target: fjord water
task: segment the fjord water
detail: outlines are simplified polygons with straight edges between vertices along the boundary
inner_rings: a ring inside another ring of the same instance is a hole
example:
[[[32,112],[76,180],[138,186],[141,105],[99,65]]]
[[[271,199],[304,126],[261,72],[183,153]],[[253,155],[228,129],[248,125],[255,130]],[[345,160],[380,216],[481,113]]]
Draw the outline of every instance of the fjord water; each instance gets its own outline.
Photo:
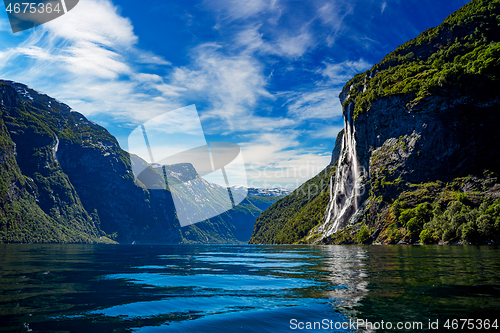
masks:
[[[154,246],[98,245],[0,245],[0,331],[67,332],[275,332],[300,331],[298,322],[330,322],[328,329],[314,331],[348,332],[356,329],[335,329],[335,324],[363,319],[372,322],[423,322],[426,329],[428,321],[439,320],[441,328],[445,320],[455,318],[496,319],[500,309],[500,251],[499,247],[451,246],[227,246],[205,245]]]

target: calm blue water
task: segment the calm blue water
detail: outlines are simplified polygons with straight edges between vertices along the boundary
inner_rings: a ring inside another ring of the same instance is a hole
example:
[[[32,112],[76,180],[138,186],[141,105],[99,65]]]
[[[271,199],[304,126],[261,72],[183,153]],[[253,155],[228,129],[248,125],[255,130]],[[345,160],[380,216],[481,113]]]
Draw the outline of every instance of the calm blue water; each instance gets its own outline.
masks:
[[[65,332],[289,332],[303,331],[336,332],[367,331],[365,326],[345,327],[349,321],[365,320],[375,324],[382,321],[391,323],[422,322],[424,330],[430,322],[439,322],[441,332],[446,320],[455,318],[496,319],[500,311],[500,249],[496,247],[392,246],[213,246],[192,245],[170,246],[80,245],[0,245],[0,331]],[[385,327],[375,331],[422,331],[417,329],[389,330]],[[307,323],[318,323],[315,330],[305,330]]]

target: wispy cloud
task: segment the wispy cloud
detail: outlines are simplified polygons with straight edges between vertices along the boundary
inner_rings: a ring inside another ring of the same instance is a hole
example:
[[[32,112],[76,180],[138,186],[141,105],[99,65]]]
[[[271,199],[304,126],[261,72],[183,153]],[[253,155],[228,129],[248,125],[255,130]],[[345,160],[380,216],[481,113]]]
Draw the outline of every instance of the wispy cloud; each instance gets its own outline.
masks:
[[[290,97],[287,101],[289,117],[300,120],[317,119],[332,119],[342,115],[342,108],[340,104],[338,96],[340,91],[337,89],[324,89],[321,88],[316,90],[296,93],[291,93]]]
[[[335,42],[339,33],[341,33],[344,27],[344,20],[346,16],[353,13],[353,4],[354,3],[342,0],[338,0],[333,2],[329,1],[318,2],[318,7],[317,11],[319,18],[324,26],[328,27],[329,31],[326,40],[328,46],[332,46]]]
[[[153,63],[157,66],[169,66],[170,62],[149,51],[143,51],[136,47],[138,38],[134,33],[133,26],[130,20],[119,15],[117,8],[108,0],[87,0],[79,3],[70,13],[26,33],[28,37],[19,45],[4,52],[4,61],[0,66],[0,72],[3,77],[26,83],[71,104],[76,109],[88,115],[95,113],[106,113],[114,116],[136,120],[145,119],[145,109],[154,115],[181,106],[172,99],[154,100],[155,96],[176,96],[178,89],[164,85],[160,77],[153,74],[142,73],[137,63]]]
[[[197,47],[194,53],[193,62],[189,68],[185,67],[180,67],[175,69],[172,75],[172,81],[182,85],[194,91],[210,89],[210,91],[216,99],[237,101],[243,104],[253,105],[260,96],[273,98],[265,88],[267,83],[265,78],[262,74],[262,65],[252,58],[245,55],[241,55],[227,56],[218,51],[221,47],[216,44],[210,43],[201,45]]]
[[[314,39],[313,35],[308,32],[302,32],[295,36],[289,36],[278,39],[277,46],[279,47],[276,53],[282,55],[294,58],[302,56],[306,51],[314,45]]]
[[[370,68],[373,65],[369,63],[362,59],[357,60],[359,61],[344,61],[339,63],[327,62],[323,63],[325,67],[318,71],[323,77],[327,78],[327,84],[338,86],[339,85],[343,85],[356,74],[364,71]]]
[[[303,164],[318,166],[299,178],[301,182],[311,177],[329,162],[329,154],[340,125],[341,107],[338,100],[338,94],[343,84],[355,74],[369,68],[369,63],[363,60],[335,62],[323,55],[330,52],[335,41],[345,31],[345,21],[354,5],[344,0],[328,1],[320,0],[298,3],[274,0],[239,1],[235,0],[202,0],[203,15],[212,15],[211,25],[205,28],[216,32],[219,38],[201,39],[186,47],[186,55],[182,64],[140,47],[139,38],[134,31],[133,22],[123,16],[111,0],[85,0],[69,13],[58,19],[15,37],[23,41],[13,47],[0,50],[0,75],[4,78],[20,81],[59,99],[91,118],[106,114],[110,122],[120,122],[131,127],[162,113],[192,104],[197,104],[206,134],[226,138],[243,146],[244,159],[252,169],[251,178],[261,181],[266,179],[261,172],[265,169],[274,168],[272,182],[296,182],[292,177],[278,175],[278,170],[294,168],[299,169]],[[306,143],[314,140],[325,142],[325,147],[312,146]],[[0,29],[5,27],[6,21],[0,19]],[[302,81],[304,75],[315,80]],[[321,48],[321,57],[313,53]],[[309,124],[318,122],[315,128]]]
[[[263,72],[262,64],[252,57],[246,54],[227,56],[222,53],[219,46],[215,44],[206,44],[198,47],[194,54],[194,58],[190,67],[180,67],[175,69],[170,78],[173,84],[187,88],[186,96],[195,100],[200,98],[205,101],[209,101],[209,105],[202,115],[202,119],[206,121],[212,120],[213,127],[208,131],[220,131],[223,127],[225,132],[241,132],[270,130],[285,127],[295,123],[293,119],[273,118],[262,118],[256,115],[254,111],[257,104],[263,100],[271,101],[276,98],[266,89],[268,79]]]
[[[381,6],[381,13],[385,13],[384,12],[387,6],[387,2],[385,1],[384,1]]]
[[[315,46],[317,42],[313,34],[306,29],[308,28],[303,28],[297,31],[275,33],[278,35],[276,38],[264,39],[264,33],[259,31],[262,29],[262,24],[246,26],[234,36],[234,42],[232,46],[247,54],[272,55],[294,59],[298,58],[302,56]]]
[[[204,2],[205,6],[211,10],[219,13],[219,19],[216,28],[218,28],[222,25],[227,25],[236,20],[245,20],[257,15],[261,15],[267,12],[274,12],[278,13],[280,12],[277,0],[254,0],[250,1],[228,0],[206,0]]]

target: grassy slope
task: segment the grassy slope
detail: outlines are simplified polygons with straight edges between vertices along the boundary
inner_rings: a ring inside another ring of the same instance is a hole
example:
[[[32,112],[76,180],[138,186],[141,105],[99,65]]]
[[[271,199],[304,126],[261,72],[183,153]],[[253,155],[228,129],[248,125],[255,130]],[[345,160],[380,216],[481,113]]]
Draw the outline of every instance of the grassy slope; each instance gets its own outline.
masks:
[[[300,241],[307,235],[310,230],[320,222],[326,209],[329,198],[328,186],[330,179],[335,173],[335,167],[329,166],[319,174],[305,183],[289,195],[274,204],[260,215],[256,221],[254,231],[249,243],[254,244],[280,244],[295,243]]]
[[[467,93],[471,86],[476,85],[480,88],[473,92],[479,95],[491,95],[499,90],[500,60],[500,0],[474,0],[469,3],[451,15],[438,27],[430,28],[414,39],[402,45],[388,55],[370,70],[357,75],[347,83],[345,87],[351,87],[350,96],[345,103],[355,103],[355,115],[368,110],[372,102],[382,97],[399,94],[410,94],[416,102],[438,91],[442,91],[448,88],[459,89],[461,93]]]

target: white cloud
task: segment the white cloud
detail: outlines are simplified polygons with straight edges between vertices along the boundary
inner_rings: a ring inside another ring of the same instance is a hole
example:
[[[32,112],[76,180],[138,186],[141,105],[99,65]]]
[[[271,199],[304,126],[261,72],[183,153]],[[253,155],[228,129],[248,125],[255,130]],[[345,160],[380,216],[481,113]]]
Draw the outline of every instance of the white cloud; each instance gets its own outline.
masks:
[[[192,90],[209,90],[214,97],[224,101],[235,101],[241,104],[253,105],[260,96],[272,97],[264,87],[267,83],[266,79],[262,74],[262,65],[247,55],[225,56],[217,51],[219,47],[214,44],[205,44],[197,48],[194,63],[190,68],[184,67],[176,68],[172,76],[173,81],[176,84],[181,85]]]
[[[251,161],[254,166],[261,167],[268,166],[270,161],[274,161],[275,163],[279,163],[280,159],[278,155],[283,154],[285,149],[287,149],[298,146],[299,142],[297,139],[300,134],[296,131],[289,130],[284,132],[267,133],[256,135],[250,135],[251,141],[241,145],[244,152],[244,155],[247,160]]]
[[[236,20],[242,20],[271,11],[279,11],[279,7],[276,0],[254,0],[250,1],[230,0],[206,0],[205,5],[210,9],[219,12],[221,15],[217,27],[223,24],[228,24]]]
[[[291,57],[299,57],[303,55],[309,48],[313,46],[314,42],[314,38],[309,32],[304,32],[298,35],[290,37],[282,38],[277,42],[279,48],[279,52],[276,53]]]
[[[206,121],[214,120],[211,124],[215,126],[208,131],[224,131],[224,132],[261,130],[281,128],[295,124],[294,120],[279,118],[265,118],[256,116],[254,112],[255,105],[262,100],[273,101],[274,97],[266,88],[269,78],[263,75],[262,64],[249,55],[243,54],[232,56],[225,56],[218,45],[212,44],[206,44],[198,47],[195,53],[192,65],[188,67],[180,67],[175,69],[170,78],[172,85],[188,88],[188,93],[197,96],[202,96],[211,103],[207,110],[202,114],[202,119]]]
[[[155,74],[151,74],[139,73],[133,76],[134,79],[140,82],[163,82],[163,80],[161,76]]]
[[[340,104],[338,96],[340,91],[337,89],[326,89],[320,88],[314,91],[309,91],[301,93],[295,93],[287,100],[288,108],[288,116],[293,118],[302,120],[313,119],[332,119],[341,115],[342,115],[342,108]]]
[[[46,23],[44,26],[50,30],[51,34],[64,39],[68,41],[72,41],[76,43],[87,42],[114,48],[118,46],[125,47],[130,47],[136,43],[138,39],[134,33],[132,24],[129,19],[119,15],[116,7],[110,2],[106,0],[89,0],[82,1],[71,11],[56,20]]]
[[[384,1],[381,6],[381,13],[385,13],[384,12],[387,6],[387,2],[385,1]]]
[[[182,89],[164,84],[163,79],[156,74],[142,73],[137,63],[147,63],[159,66],[170,66],[169,62],[150,52],[141,50],[136,47],[138,38],[134,33],[131,21],[121,16],[117,8],[108,0],[82,0],[74,9],[63,16],[25,33],[25,40],[16,47],[9,49],[3,53],[4,60],[0,65],[0,74],[5,78],[22,82],[70,104],[75,109],[87,115],[99,112],[107,113],[113,116],[134,121],[144,120],[156,115],[183,106],[173,99]]]
[[[271,51],[268,44],[264,42],[263,38],[263,34],[259,30],[263,24],[257,25],[251,25],[246,27],[241,31],[236,34],[234,38],[235,45],[240,47],[244,47],[246,52],[258,52],[267,53]]]
[[[182,92],[188,91],[186,90],[188,89],[181,87],[179,87],[163,83],[155,86],[157,90],[162,92],[163,96],[171,96],[176,97],[181,96]]]
[[[357,60],[359,61],[346,61],[339,63],[324,63],[326,67],[320,70],[319,69],[319,73],[328,79],[328,84],[335,85],[340,85],[342,86],[356,74],[364,71],[370,68],[373,65],[369,63],[362,59]]]
[[[317,10],[319,18],[324,26],[328,27],[330,31],[326,39],[328,46],[332,46],[334,44],[338,34],[341,32],[344,27],[343,22],[346,16],[353,13],[353,6],[351,2],[340,0],[335,1],[321,2]]]
[[[136,57],[136,61],[139,63],[145,64],[160,65],[171,65],[171,62],[168,61],[159,56],[158,56],[151,52],[142,50],[138,52],[135,50],[130,50],[135,57]]]
[[[300,148],[299,131],[288,130],[283,132],[269,133],[254,137],[250,144],[242,144],[242,151],[246,162],[252,162],[247,164],[247,172],[249,179],[249,186],[266,187],[285,187],[289,189],[294,189],[301,184],[319,173],[331,160],[330,156],[321,154],[319,150]]]
[[[100,45],[85,41],[79,41],[78,45],[75,45],[67,48],[67,54],[59,57],[63,64],[66,66],[67,70],[73,72],[76,76],[91,75],[106,79],[116,79],[121,75],[129,75],[133,73],[128,65],[119,53],[104,48]]]
[[[284,32],[276,33],[280,37],[265,41],[263,37],[265,35],[259,31],[263,25],[259,24],[260,25],[251,25],[244,28],[234,36],[234,45],[239,48],[243,48],[242,53],[249,54],[255,53],[263,55],[273,55],[290,58],[298,58],[302,56],[314,46],[316,42],[313,35],[305,29],[302,29],[298,32]]]

